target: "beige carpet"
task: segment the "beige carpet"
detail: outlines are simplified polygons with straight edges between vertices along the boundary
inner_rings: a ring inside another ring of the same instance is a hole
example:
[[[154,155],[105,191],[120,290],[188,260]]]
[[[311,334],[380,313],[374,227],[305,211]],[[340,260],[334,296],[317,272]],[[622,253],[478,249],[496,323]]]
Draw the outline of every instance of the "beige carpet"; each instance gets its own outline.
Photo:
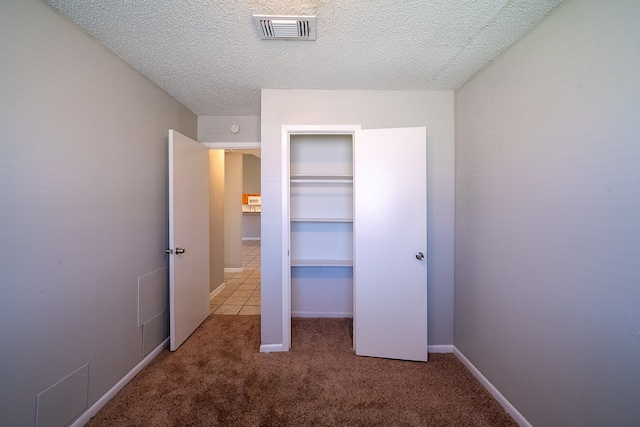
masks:
[[[515,422],[452,354],[430,354],[430,361],[425,363],[358,357],[351,350],[350,321],[346,319],[294,319],[292,326],[292,350],[287,353],[260,353],[260,316],[214,316],[209,317],[187,342],[175,353],[165,350],[128,384],[89,422],[88,426],[393,426],[517,426]]]

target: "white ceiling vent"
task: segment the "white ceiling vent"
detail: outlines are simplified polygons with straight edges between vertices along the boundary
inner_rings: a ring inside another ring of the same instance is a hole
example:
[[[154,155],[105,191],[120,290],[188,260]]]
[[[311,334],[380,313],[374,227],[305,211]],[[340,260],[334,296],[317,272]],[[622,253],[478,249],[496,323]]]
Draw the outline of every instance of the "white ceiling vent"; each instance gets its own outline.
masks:
[[[281,16],[253,15],[254,21],[259,35],[261,39],[270,40],[316,40],[316,16]]]

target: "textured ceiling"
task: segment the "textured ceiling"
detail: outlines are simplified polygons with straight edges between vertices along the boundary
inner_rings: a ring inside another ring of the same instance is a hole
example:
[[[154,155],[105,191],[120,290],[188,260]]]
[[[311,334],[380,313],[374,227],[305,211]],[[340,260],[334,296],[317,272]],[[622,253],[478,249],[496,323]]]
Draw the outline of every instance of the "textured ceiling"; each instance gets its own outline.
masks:
[[[198,115],[260,115],[260,89],[297,89],[428,90],[455,89],[545,16],[561,0],[218,0],[44,0]],[[260,40],[253,25],[252,14],[295,15],[317,15],[317,41],[284,41]]]

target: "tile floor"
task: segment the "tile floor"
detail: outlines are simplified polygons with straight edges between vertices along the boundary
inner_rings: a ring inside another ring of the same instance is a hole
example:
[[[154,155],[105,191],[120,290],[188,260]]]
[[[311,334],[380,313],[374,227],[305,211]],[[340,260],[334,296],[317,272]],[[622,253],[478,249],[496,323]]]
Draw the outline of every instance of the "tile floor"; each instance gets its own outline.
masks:
[[[243,271],[236,273],[224,273],[225,287],[215,297],[210,300],[210,313],[225,315],[260,315],[260,291],[261,293],[260,279],[261,249],[259,240],[243,240],[242,259]]]

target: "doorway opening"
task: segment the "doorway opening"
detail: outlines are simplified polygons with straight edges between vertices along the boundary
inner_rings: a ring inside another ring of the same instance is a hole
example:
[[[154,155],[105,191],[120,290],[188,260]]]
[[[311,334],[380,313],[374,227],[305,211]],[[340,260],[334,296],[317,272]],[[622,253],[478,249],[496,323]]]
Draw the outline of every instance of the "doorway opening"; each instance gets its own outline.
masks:
[[[353,345],[356,355],[420,361],[427,361],[427,277],[426,248],[427,240],[426,193],[426,127],[360,130],[358,126],[284,126],[282,130],[283,154],[283,270],[287,276],[283,279],[283,351],[288,351],[291,345],[291,316],[302,311],[305,317],[353,317]]]
[[[210,314],[241,315],[260,315],[261,292],[260,273],[261,206],[259,202],[261,189],[260,143],[202,143],[210,148],[211,180],[210,210],[211,216],[210,230],[212,277],[211,281]]]
[[[285,191],[283,198],[283,243],[283,254],[285,278],[283,289],[283,348],[286,352],[291,347],[291,317],[353,318],[353,155],[354,135],[359,126],[283,126],[283,153],[284,157],[283,179]]]

